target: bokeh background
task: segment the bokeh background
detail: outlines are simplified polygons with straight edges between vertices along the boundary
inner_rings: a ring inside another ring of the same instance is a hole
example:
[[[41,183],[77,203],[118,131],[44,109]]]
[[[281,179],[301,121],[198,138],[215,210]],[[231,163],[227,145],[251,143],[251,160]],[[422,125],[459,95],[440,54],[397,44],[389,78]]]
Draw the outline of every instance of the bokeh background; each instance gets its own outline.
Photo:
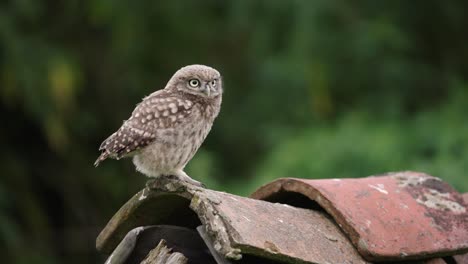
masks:
[[[225,91],[222,110],[206,142],[187,168],[188,174],[215,189],[246,195],[262,184],[279,177],[329,178],[366,176],[390,171],[417,170],[441,177],[462,192],[468,192],[468,34],[468,1],[417,1],[332,0],[300,1],[257,1],[247,0],[225,1],[176,1],[82,0],[56,1],[18,0],[0,2],[0,253],[4,263],[102,263],[103,259],[94,249],[94,239],[115,211],[145,184],[145,178],[136,172],[130,160],[107,161],[97,168],[93,167],[99,144],[122,124],[141,98],[162,87],[177,69],[188,64],[200,63],[214,66],[224,74]]]

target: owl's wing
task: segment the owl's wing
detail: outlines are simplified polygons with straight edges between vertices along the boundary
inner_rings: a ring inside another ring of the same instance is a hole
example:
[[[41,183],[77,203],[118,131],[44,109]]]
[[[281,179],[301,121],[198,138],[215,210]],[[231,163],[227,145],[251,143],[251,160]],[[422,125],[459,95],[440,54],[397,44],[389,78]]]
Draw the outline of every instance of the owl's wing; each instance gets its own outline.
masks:
[[[98,166],[100,162],[109,157],[119,159],[127,155],[130,155],[142,148],[147,146],[156,140],[158,132],[171,128],[175,128],[187,118],[191,114],[194,103],[192,101],[172,96],[161,89],[160,93],[155,93],[143,99],[141,103],[137,105],[130,118],[124,122],[120,129],[103,141],[99,149],[102,151],[101,156],[95,161],[95,166]]]

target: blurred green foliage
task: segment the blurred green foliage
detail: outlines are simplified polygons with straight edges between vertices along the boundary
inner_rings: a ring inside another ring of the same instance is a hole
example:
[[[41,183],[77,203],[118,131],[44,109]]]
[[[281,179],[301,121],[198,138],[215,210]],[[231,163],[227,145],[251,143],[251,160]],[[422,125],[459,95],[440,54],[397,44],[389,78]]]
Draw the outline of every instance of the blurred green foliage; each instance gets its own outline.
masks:
[[[0,114],[3,120],[0,132],[0,245],[8,263],[102,263],[102,258],[94,251],[94,239],[110,217],[129,197],[143,186],[145,178],[135,172],[130,160],[104,162],[97,170],[92,165],[100,142],[117,128],[143,96],[163,87],[173,72],[184,65],[198,63],[212,65],[224,74],[225,92],[221,114],[203,147],[186,169],[188,174],[214,188],[246,195],[263,183],[285,176],[311,178],[359,177],[391,171],[417,170],[441,177],[463,192],[468,192],[468,117],[468,34],[468,1],[373,1],[369,0],[347,1],[328,0],[264,1],[240,0],[171,1],[87,0],[51,1],[16,0],[0,2]]]

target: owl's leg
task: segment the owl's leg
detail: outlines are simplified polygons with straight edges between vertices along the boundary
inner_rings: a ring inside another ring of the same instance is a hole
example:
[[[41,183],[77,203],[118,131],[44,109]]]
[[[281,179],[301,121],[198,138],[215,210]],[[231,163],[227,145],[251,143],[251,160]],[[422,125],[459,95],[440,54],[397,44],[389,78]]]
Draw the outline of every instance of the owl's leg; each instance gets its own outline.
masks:
[[[181,180],[200,187],[205,188],[205,185],[202,183],[193,179],[189,176],[182,170],[178,170],[173,174],[176,176],[181,179]]]

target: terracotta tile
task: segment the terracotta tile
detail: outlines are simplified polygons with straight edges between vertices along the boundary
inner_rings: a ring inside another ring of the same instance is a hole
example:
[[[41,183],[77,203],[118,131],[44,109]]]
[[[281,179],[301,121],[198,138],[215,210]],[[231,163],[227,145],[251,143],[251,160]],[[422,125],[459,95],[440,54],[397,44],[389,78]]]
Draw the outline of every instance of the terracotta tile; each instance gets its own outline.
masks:
[[[457,255],[453,257],[457,264],[468,264],[468,253],[464,253],[466,254],[458,255]]]
[[[180,224],[193,227],[193,219],[184,217],[190,216],[189,212],[194,212],[213,242],[213,247],[222,256],[229,259],[237,260],[243,257],[254,256],[284,263],[369,263],[363,259],[343,232],[326,213],[242,197],[212,190],[191,187],[184,183],[161,179],[150,183],[147,187],[132,198],[117,212],[97,239],[98,248],[110,253],[129,231],[138,226],[165,224]]]
[[[366,263],[338,226],[322,212],[304,209],[281,204],[276,204],[218,192],[209,191],[197,194],[200,204],[192,203],[191,207],[201,216],[202,222],[208,229],[216,223],[212,221],[203,221],[208,203],[212,205],[215,212],[226,224],[232,247],[240,250],[243,254],[263,255],[276,260],[288,260],[288,264],[298,260],[310,263]],[[219,204],[213,201],[221,201]]]
[[[457,264],[468,264],[468,253],[464,253],[466,254],[457,255],[453,257]],[[463,195],[463,199],[464,199],[466,205],[468,205],[468,193],[464,193]]]
[[[468,251],[468,218],[467,207],[460,194],[447,184],[439,179],[422,173],[412,172],[402,172],[358,179],[333,179],[317,180],[295,179],[280,179],[264,186],[250,196],[257,199],[269,200],[281,193],[288,192],[300,193],[317,202],[329,213],[348,235],[361,254],[369,260],[380,261],[427,258],[431,256],[441,255],[448,255]]]

